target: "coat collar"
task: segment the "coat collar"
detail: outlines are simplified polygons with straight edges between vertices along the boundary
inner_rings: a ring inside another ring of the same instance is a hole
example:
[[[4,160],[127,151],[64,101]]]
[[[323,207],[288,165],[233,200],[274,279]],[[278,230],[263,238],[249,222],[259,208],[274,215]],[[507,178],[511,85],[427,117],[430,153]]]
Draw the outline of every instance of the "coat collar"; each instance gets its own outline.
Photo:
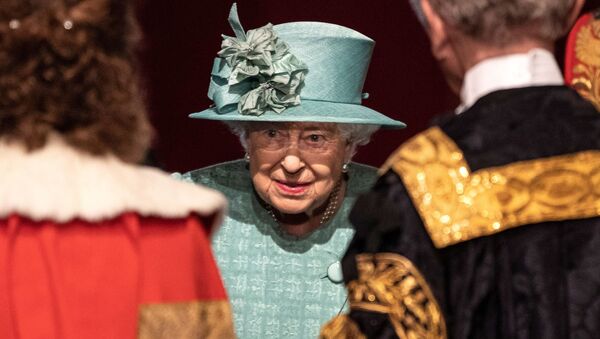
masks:
[[[156,169],[128,164],[111,155],[103,156],[93,156],[70,147],[58,137],[51,137],[43,148],[28,153],[22,145],[0,140],[0,211],[0,219],[14,213],[36,220],[52,220],[58,222],[64,222],[74,219],[93,221],[106,220],[127,212],[133,212],[143,216],[151,216],[167,218],[181,218],[193,214],[207,216],[216,214],[215,223],[219,223],[226,208],[226,200],[220,193],[197,185],[192,185],[178,181]]]
[[[479,63],[467,71],[461,91],[461,105],[457,108],[456,113],[461,113],[470,107],[478,100],[482,97],[488,94],[500,90],[536,86],[563,85],[564,81],[559,67],[552,54],[547,50],[536,48],[526,53],[518,54],[513,54],[487,59]]]

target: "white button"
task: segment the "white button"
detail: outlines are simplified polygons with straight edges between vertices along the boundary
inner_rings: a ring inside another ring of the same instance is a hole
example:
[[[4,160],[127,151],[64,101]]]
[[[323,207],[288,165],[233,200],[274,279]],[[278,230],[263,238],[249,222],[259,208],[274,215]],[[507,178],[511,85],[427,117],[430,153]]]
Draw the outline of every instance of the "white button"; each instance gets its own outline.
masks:
[[[341,263],[338,261],[334,263],[333,263],[328,267],[327,272],[327,276],[331,282],[338,284],[343,282],[343,275],[341,267]]]

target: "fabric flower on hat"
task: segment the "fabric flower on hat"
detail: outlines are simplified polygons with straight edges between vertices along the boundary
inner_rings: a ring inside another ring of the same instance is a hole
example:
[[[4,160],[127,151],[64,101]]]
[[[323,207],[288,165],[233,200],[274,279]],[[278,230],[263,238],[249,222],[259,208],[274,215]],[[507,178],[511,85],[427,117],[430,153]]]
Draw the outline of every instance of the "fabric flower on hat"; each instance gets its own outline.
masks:
[[[275,52],[276,37],[271,24],[269,24],[257,29],[248,31],[245,40],[224,36],[221,48],[217,55],[226,59],[228,64],[232,68],[232,72],[229,78],[229,85],[234,85],[248,78],[257,76],[259,73],[268,76],[272,75],[272,59],[271,55]]]
[[[235,86],[246,88],[250,84],[250,89],[240,99],[238,103],[238,109],[241,114],[260,115],[269,110],[280,113],[288,107],[300,104],[300,91],[306,74],[308,70],[306,65],[289,52],[289,46],[278,38],[270,23],[264,26],[233,37],[223,36],[222,49],[217,53],[220,57],[225,59],[231,71],[227,80],[230,91],[236,91]]]
[[[259,115],[263,114],[267,109],[271,109],[275,112],[280,113],[290,106],[295,106],[300,104],[299,87],[303,82],[304,78],[304,72],[299,71],[291,74],[280,74],[273,76],[271,80],[259,84],[258,87],[250,91],[243,95],[238,104],[238,109],[242,114]]]

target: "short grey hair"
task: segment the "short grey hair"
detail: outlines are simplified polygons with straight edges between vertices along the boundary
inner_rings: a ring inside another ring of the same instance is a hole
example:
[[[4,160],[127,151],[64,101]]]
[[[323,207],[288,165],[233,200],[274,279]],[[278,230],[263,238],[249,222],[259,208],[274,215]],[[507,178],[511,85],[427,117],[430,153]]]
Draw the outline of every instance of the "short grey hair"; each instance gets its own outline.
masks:
[[[428,0],[432,8],[447,24],[478,40],[489,41],[497,45],[505,45],[518,37],[513,30],[523,28],[518,35],[552,41],[557,40],[567,31],[567,18],[575,0],[436,0]],[[419,0],[410,0],[413,7],[419,18],[423,18],[423,12]]]
[[[367,144],[370,142],[372,134],[376,132],[380,127],[379,125],[365,124],[351,124],[342,123],[336,124],[340,134],[345,141],[351,145],[352,151],[352,157],[356,152],[356,148]],[[238,136],[241,144],[246,151],[248,147],[247,141],[249,125],[253,122],[233,121],[224,122],[234,134]]]

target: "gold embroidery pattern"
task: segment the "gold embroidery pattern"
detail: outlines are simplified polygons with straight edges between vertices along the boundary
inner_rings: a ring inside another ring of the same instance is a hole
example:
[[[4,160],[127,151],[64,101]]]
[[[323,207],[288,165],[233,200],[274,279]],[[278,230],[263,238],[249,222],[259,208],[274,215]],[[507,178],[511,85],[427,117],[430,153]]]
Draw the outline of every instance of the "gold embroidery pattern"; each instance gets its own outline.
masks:
[[[163,304],[148,304],[141,307],[139,316],[138,335],[138,339],[181,338],[201,338],[220,339],[235,338],[233,327],[232,316],[230,306],[227,301],[208,301],[204,302],[190,302]]]
[[[350,318],[346,315],[341,315],[334,318],[327,323],[322,327],[319,339],[366,339],[366,337],[360,330],[355,322]]]
[[[394,253],[378,253],[376,254],[361,254],[356,256],[358,273],[358,279],[351,282],[347,285],[351,309],[382,313],[387,313],[399,339],[427,338],[431,339],[446,338],[446,325],[440,309],[427,283],[420,273],[407,258]]]
[[[438,128],[434,127],[418,135],[402,146],[386,163],[382,169],[391,168],[400,175],[416,207],[435,246],[441,248],[472,239],[497,233],[511,228],[534,223],[595,217],[600,215],[600,151],[589,151],[555,157],[522,162],[471,172],[461,152],[451,139]]]
[[[581,62],[574,66],[573,71],[573,78],[570,85],[575,88],[582,96],[592,102],[599,111],[600,109],[600,20],[591,18],[589,22],[581,28],[576,37],[575,46],[575,54],[577,59]]]

